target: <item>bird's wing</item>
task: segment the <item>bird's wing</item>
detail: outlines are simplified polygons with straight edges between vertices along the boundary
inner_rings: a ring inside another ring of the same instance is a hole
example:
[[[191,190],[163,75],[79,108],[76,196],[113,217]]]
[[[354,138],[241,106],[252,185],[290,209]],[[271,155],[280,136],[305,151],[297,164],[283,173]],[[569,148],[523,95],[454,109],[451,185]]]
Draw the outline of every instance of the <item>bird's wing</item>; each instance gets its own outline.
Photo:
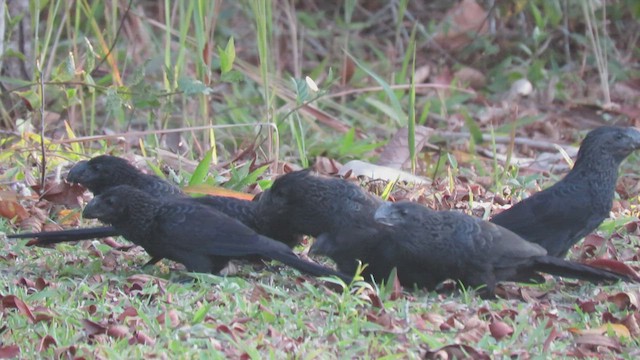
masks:
[[[538,243],[549,241],[562,241],[573,236],[583,228],[591,215],[590,196],[585,186],[566,186],[567,184],[558,183],[553,187],[541,192],[537,193],[495,216],[490,221],[514,232],[527,240]],[[554,237],[555,239],[546,240],[550,237]]]
[[[170,247],[196,253],[204,253],[208,255],[233,257],[251,255],[258,255],[263,252],[266,245],[262,237],[249,228],[238,221],[220,212],[208,207],[183,201],[173,203],[158,215],[157,223],[159,233],[158,240],[169,242]]]
[[[228,197],[218,196],[204,196],[192,198],[193,201],[209,206],[237,220],[250,227],[254,228],[255,224],[256,210],[257,204],[256,202]]]

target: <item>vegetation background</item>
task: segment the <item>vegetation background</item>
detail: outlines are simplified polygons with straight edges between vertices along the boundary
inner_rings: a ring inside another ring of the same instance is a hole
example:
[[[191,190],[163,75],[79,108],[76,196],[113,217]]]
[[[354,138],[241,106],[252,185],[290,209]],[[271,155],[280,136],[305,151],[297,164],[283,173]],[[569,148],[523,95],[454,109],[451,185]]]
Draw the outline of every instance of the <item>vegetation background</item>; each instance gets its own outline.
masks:
[[[0,6],[0,151],[0,231],[9,232],[91,225],[78,217],[83,191],[60,180],[73,162],[103,153],[120,155],[195,192],[251,198],[286,169],[312,166],[323,174],[371,175],[384,181],[360,180],[369,191],[394,200],[409,199],[437,209],[457,209],[483,218],[558,180],[569,168],[580,140],[589,128],[607,124],[637,126],[640,119],[640,3],[634,0],[392,1],[249,0],[245,1],[59,0],[1,1]],[[437,293],[400,288],[392,279],[384,287],[358,282],[342,291],[273,264],[258,266],[242,265],[236,277],[199,276],[201,281],[187,285],[168,281],[173,262],[140,271],[147,255],[111,239],[41,248],[2,239],[0,257],[0,358],[245,358],[361,358],[542,357],[637,358],[640,341],[640,289],[631,285],[597,286],[550,277],[544,286],[502,285],[498,301],[482,301],[471,291],[452,291],[453,283]],[[574,249],[570,258],[605,262],[627,272],[638,270],[638,158],[635,154],[623,165],[612,217]],[[412,174],[417,185],[385,183]]]

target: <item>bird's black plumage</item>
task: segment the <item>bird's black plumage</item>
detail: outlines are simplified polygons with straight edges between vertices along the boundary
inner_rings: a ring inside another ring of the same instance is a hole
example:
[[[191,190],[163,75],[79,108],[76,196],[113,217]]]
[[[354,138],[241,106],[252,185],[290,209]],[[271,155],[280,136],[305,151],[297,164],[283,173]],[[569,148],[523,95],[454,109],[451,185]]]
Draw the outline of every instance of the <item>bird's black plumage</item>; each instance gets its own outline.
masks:
[[[355,229],[364,236],[375,232],[378,225],[373,221],[373,215],[382,201],[368,193],[358,186],[344,179],[315,176],[308,169],[289,173],[282,176],[275,180],[272,187],[263,192],[258,200],[257,218],[261,228],[280,229],[290,233],[308,235],[316,237],[324,233],[338,233],[348,228]]]
[[[537,244],[545,248],[549,255],[563,258],[571,247],[585,236],[593,231],[608,217],[612,206],[618,174],[618,167],[627,156],[640,147],[640,132],[634,128],[628,128],[607,126],[594,129],[588,133],[580,147],[574,167],[563,179],[546,190],[536,193],[493,217],[490,221],[514,232],[526,240]]]
[[[339,270],[347,274],[353,274],[356,270],[358,260],[367,265],[363,273],[367,279],[372,276],[377,281],[386,280],[393,268],[397,268],[397,275],[401,284],[410,287],[416,286],[431,289],[446,279],[454,279],[474,288],[485,284],[487,294],[491,296],[498,281],[526,281],[531,278],[538,278],[538,271],[597,282],[603,281],[630,280],[626,276],[548,256],[545,249],[533,243],[528,242],[512,232],[495,224],[454,211],[433,211],[415,202],[385,203],[374,214],[375,221],[387,227],[373,236],[364,238],[348,230],[336,236],[321,235],[311,248],[311,253],[326,255],[335,260]]]
[[[110,188],[120,185],[128,185],[144,191],[156,197],[183,197],[197,203],[209,206],[243,223],[260,233],[278,240],[292,247],[298,244],[300,238],[274,227],[267,228],[265,221],[265,230],[259,228],[256,219],[257,202],[220,196],[187,197],[179,188],[164,180],[154,175],[144,174],[124,159],[107,155],[102,155],[93,158],[88,161],[80,161],[71,169],[67,177],[68,182],[78,183],[97,195]],[[44,245],[70,241],[75,241],[119,235],[113,227],[100,227],[98,228],[76,229],[46,232],[14,234],[7,236],[11,238],[38,238],[37,245]]]
[[[182,196],[183,194],[179,188],[153,175],[143,173],[133,166],[126,159],[108,155],[99,155],[87,161],[81,161],[72,167],[67,176],[67,181],[73,183],[79,183],[97,196],[105,190],[118,185],[128,185],[144,191],[155,196]]]
[[[240,222],[208,206],[177,197],[158,198],[130,186],[124,185],[106,189],[96,196],[84,209],[83,216],[87,218],[95,218],[114,227],[123,237],[142,247],[156,260],[167,258],[183,264],[191,272],[218,272],[225,267],[230,259],[256,255],[265,258],[277,260],[304,272],[318,276],[338,276],[347,283],[352,279],[331,269],[300,259],[284,244],[258,234]]]

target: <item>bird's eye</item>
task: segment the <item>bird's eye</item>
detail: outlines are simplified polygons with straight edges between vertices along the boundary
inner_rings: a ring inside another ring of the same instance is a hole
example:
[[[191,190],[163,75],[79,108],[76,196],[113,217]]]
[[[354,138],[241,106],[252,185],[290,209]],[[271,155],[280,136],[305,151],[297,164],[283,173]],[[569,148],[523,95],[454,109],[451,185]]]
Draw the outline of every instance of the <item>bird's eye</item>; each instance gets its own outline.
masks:
[[[615,137],[616,140],[622,140],[624,136],[625,135],[621,133],[617,133]]]

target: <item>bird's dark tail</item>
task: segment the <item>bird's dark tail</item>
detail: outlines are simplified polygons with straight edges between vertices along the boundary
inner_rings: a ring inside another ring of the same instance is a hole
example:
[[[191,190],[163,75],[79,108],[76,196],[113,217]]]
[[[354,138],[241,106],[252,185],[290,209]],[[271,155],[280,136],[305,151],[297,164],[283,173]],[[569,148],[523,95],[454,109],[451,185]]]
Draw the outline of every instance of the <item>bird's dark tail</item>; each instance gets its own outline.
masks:
[[[343,280],[346,284],[350,284],[353,279],[353,277],[327,267],[301,259],[288,247],[279,242],[277,247],[271,247],[261,255],[281,262],[298,270],[315,276],[336,276]],[[268,239],[275,243],[275,240]]]
[[[622,274],[607,270],[594,267],[589,265],[573,262],[550,256],[541,256],[535,258],[534,270],[543,272],[558,276],[574,278],[589,281],[595,283],[620,281],[631,282],[637,281],[625,274]]]
[[[85,240],[97,238],[101,238],[120,235],[113,227],[107,226],[109,227],[87,228],[70,229],[66,230],[45,232],[27,233],[23,233],[7,235],[7,238],[11,239],[34,238],[38,239],[38,242],[33,245],[45,245],[65,242]]]

